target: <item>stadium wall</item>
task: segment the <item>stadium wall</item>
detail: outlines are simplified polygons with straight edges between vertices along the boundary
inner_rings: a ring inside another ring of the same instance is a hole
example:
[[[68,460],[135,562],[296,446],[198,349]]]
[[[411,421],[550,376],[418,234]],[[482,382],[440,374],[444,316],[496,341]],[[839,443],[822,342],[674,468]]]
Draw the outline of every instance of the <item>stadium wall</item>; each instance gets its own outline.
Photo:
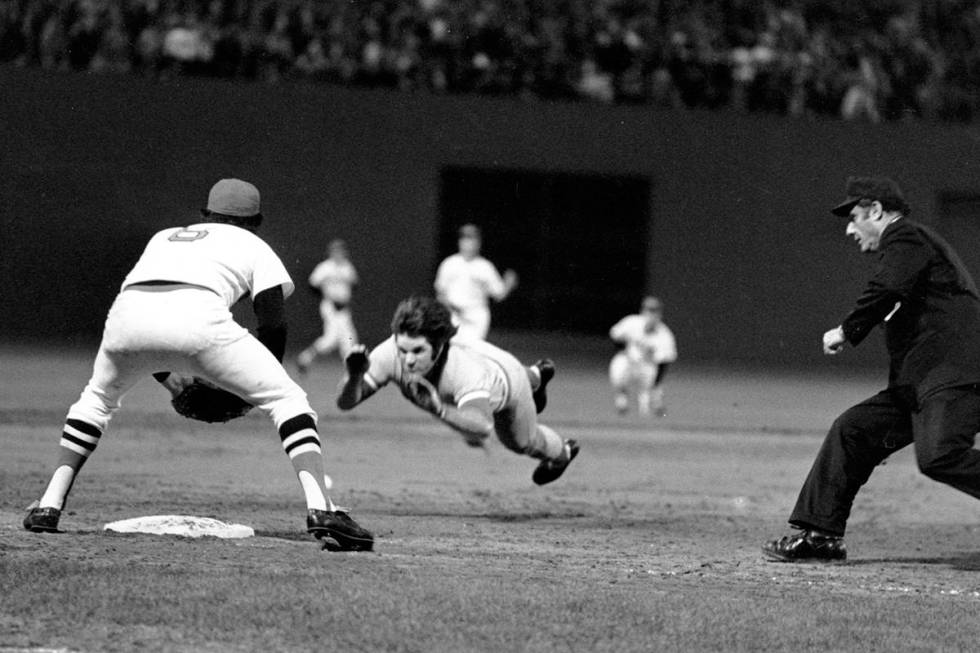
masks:
[[[920,219],[932,222],[940,193],[980,194],[978,130],[913,122],[876,125],[702,112],[369,91],[294,84],[268,85],[184,78],[161,82],[130,77],[51,73],[0,66],[0,223],[3,227],[1,336],[8,341],[53,341],[70,344],[94,341],[122,277],[154,230],[194,219],[215,179],[234,175],[253,181],[263,192],[264,236],[282,255],[299,288],[289,307],[293,348],[317,334],[320,320],[303,281],[332,236],[347,238],[362,278],[355,315],[368,343],[384,336],[394,303],[410,292],[429,292],[438,253],[439,171],[447,165],[646,177],[652,182],[646,287],[661,296],[685,361],[732,361],[762,365],[837,365],[820,355],[820,334],[840,320],[861,287],[870,263],[843,234],[844,222],[829,215],[848,174],[885,173],[901,180]],[[880,343],[873,337],[845,365],[882,365]]]

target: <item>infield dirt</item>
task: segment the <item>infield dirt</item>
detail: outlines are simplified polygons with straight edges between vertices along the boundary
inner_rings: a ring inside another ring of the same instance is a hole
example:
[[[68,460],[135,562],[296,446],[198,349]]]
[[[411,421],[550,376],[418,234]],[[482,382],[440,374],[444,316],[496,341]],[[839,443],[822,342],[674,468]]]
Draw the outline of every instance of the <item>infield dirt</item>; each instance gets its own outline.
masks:
[[[603,370],[576,360],[560,366],[543,421],[582,443],[582,453],[559,482],[538,488],[529,481],[534,462],[491,443],[487,454],[473,449],[389,390],[351,413],[341,414],[331,405],[339,367],[321,366],[304,382],[320,415],[328,468],[336,483],[333,499],[378,536],[375,553],[339,554],[324,551],[304,534],[302,495],[270,424],[259,414],[222,426],[199,425],[170,414],[163,392],[149,381],[134,390],[77,483],[59,535],[29,534],[20,528],[24,507],[44,491],[64,414],[87,377],[88,353],[7,351],[2,357],[9,378],[0,395],[0,602],[0,651],[58,648],[76,651],[362,650],[367,651],[972,650],[980,635],[980,521],[977,502],[918,474],[910,451],[902,451],[876,472],[857,500],[848,535],[849,561],[838,565],[797,565],[766,562],[758,549],[764,540],[786,533],[785,519],[826,427],[840,410],[877,389],[878,375],[840,377],[678,367],[668,390],[669,414],[665,419],[620,418],[611,410]],[[101,529],[107,522],[142,515],[174,513],[213,517],[254,527],[257,536],[239,540],[110,534]]]

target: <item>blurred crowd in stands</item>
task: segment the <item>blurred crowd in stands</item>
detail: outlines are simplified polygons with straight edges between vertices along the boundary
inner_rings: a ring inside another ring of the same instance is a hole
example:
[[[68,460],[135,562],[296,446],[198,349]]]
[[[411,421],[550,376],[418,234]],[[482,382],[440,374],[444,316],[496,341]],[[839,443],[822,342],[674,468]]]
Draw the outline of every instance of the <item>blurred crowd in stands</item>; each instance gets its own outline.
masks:
[[[136,74],[163,78],[179,75],[209,76],[271,82],[293,80],[438,93],[468,93],[550,100],[571,100],[709,109],[727,107],[741,111],[879,121],[915,119],[969,122],[980,116],[980,2],[958,0],[533,0],[0,0],[0,61],[57,70]]]

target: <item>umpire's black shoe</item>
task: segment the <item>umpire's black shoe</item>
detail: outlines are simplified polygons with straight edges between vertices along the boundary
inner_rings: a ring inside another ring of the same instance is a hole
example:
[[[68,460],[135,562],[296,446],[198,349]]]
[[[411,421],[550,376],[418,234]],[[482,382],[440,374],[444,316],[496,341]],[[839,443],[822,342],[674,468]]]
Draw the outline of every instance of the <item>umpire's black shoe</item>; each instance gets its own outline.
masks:
[[[533,392],[533,397],[537,413],[541,413],[545,409],[547,402],[546,386],[555,375],[555,367],[553,361],[549,359],[542,359],[534,363],[534,367],[538,369],[540,377],[540,382],[538,388]]]
[[[374,539],[372,534],[358,525],[346,512],[309,509],[307,516],[307,529],[315,538],[324,540],[324,548],[337,551],[372,551]]]
[[[845,561],[847,555],[844,539],[840,537],[817,534],[810,530],[806,530],[771,541],[763,545],[762,550],[765,556],[773,560],[785,562],[812,562]]]
[[[59,532],[58,525],[61,513],[60,509],[52,507],[32,507],[25,517],[23,523],[24,528],[29,531],[36,532],[50,532],[54,533]]]
[[[543,485],[552,482],[561,476],[575,457],[578,455],[580,447],[574,439],[569,439],[565,441],[562,457],[555,459],[543,460],[535,469],[532,475],[533,482],[538,485]]]

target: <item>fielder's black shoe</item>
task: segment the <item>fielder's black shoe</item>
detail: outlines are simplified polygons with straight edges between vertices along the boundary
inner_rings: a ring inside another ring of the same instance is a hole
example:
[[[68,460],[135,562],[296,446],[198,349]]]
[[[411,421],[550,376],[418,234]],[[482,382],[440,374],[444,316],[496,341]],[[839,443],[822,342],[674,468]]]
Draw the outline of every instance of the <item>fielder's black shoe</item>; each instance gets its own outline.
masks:
[[[339,551],[372,551],[374,538],[372,534],[358,525],[346,512],[309,509],[307,516],[307,529],[315,538],[324,540],[324,548]]]
[[[534,401],[537,413],[541,413],[545,409],[547,402],[546,386],[555,375],[555,367],[553,361],[549,359],[541,359],[533,364],[539,370],[540,378],[540,382],[538,387],[533,394]]]
[[[551,460],[544,460],[536,467],[532,475],[533,482],[538,485],[543,485],[551,482],[557,479],[561,476],[572,461],[578,455],[580,447],[574,439],[567,439],[564,445],[563,454],[560,458]]]
[[[50,532],[54,533],[58,532],[58,524],[62,510],[51,507],[32,507],[25,517],[23,523],[24,528],[29,531],[36,532]]]
[[[843,538],[839,537],[817,534],[812,531],[806,530],[771,541],[763,545],[762,550],[765,556],[773,560],[785,562],[815,562],[842,561],[846,560],[846,546]]]

